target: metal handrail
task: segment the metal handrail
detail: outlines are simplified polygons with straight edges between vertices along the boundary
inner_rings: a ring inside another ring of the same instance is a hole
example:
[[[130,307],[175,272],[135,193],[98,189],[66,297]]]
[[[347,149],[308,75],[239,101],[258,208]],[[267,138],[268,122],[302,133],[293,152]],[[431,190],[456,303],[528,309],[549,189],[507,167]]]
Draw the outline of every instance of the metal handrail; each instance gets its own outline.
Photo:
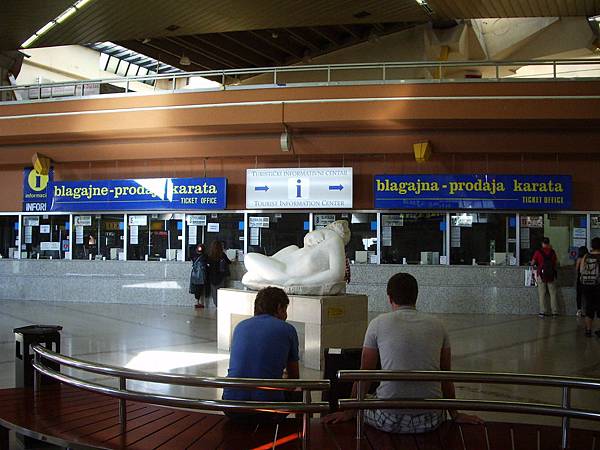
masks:
[[[119,423],[124,431],[127,418],[126,400],[138,401],[170,407],[200,410],[293,413],[301,414],[303,429],[301,435],[303,449],[307,449],[310,433],[310,413],[326,413],[329,409],[328,402],[312,402],[311,391],[321,391],[329,389],[330,384],[328,380],[257,379],[235,378],[203,377],[163,373],[152,373],[91,362],[69,357],[52,351],[38,344],[33,346],[34,358],[32,365],[35,370],[34,383],[34,390],[38,391],[42,374],[74,387],[118,398],[119,404]],[[297,389],[302,390],[302,402],[267,402],[220,400],[212,400],[153,394],[127,389],[127,380],[145,381],[149,382],[204,387],[264,390],[277,390],[281,391]],[[45,365],[42,359],[61,365],[88,372],[116,377],[119,379],[119,389],[64,374]]]
[[[372,81],[390,82],[389,71],[393,69],[439,69],[443,75],[443,69],[465,67],[496,67],[495,77],[482,79],[486,80],[497,81],[501,79],[499,69],[503,67],[528,66],[547,66],[552,67],[552,73],[548,73],[552,79],[559,78],[557,71],[557,66],[574,65],[600,65],[600,60],[588,59],[540,59],[536,60],[491,61],[484,60],[458,61],[387,62],[373,63],[352,63],[309,65],[248,68],[182,72],[173,74],[161,74],[66,81],[60,82],[29,84],[10,86],[0,86],[0,92],[11,92],[34,89],[40,91],[40,98],[43,89],[84,86],[91,84],[126,84],[126,93],[130,92],[130,83],[137,82],[168,80],[173,81],[172,87],[164,92],[173,92],[178,90],[175,83],[177,79],[194,77],[215,78],[220,78],[222,83],[222,89],[229,89],[226,85],[227,78],[236,79],[241,76],[272,75],[272,85],[281,86],[277,78],[286,73],[311,72],[324,72],[327,76],[326,84],[340,84],[331,80],[331,73],[335,71],[362,70],[381,70],[381,78]],[[430,81],[438,82],[446,78],[441,77]],[[252,87],[242,85],[235,88]],[[521,80],[528,78],[515,78]],[[534,77],[531,79],[540,80]]]
[[[569,448],[569,427],[571,418],[600,421],[600,410],[597,411],[571,408],[571,389],[600,389],[600,379],[596,379],[541,375],[505,373],[494,373],[451,371],[398,371],[376,370],[343,370],[338,372],[337,377],[340,381],[357,382],[357,398],[339,400],[339,409],[358,409],[356,431],[357,440],[363,438],[363,409],[464,409],[476,411],[490,411],[562,417],[562,437],[561,444],[563,449]],[[407,381],[411,382],[436,381],[444,381],[493,384],[512,384],[562,388],[562,400],[560,405],[553,404],[503,401],[456,399],[365,399],[363,389],[363,383],[374,381]]]
[[[70,367],[98,374],[117,377],[122,377],[132,380],[199,387],[229,388],[259,390],[292,390],[297,388],[323,391],[331,388],[328,380],[280,379],[256,379],[248,378],[204,377],[171,373],[160,373],[148,372],[91,362],[56,353],[40,345],[34,345],[33,351],[51,361]]]

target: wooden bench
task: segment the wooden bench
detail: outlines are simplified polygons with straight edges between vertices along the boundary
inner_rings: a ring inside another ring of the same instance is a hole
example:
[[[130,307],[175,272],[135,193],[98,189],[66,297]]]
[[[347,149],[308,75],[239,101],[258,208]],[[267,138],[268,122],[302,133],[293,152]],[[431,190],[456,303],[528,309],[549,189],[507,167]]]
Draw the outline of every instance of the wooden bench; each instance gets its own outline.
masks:
[[[117,399],[63,385],[43,386],[35,395],[32,389],[0,389],[0,449],[9,449],[8,430],[57,445],[77,449],[104,448],[117,449],[199,449],[208,450],[279,449],[301,449],[302,424],[300,420],[286,419],[277,429],[274,425],[246,426],[233,423],[223,415],[175,409],[137,402],[127,402],[127,420],[124,429],[119,425],[119,407]],[[412,450],[428,449],[463,450],[522,450],[539,449],[555,450],[560,443],[560,428],[556,427],[498,423],[459,426],[449,422],[433,432],[419,435],[394,435],[381,432],[366,426],[364,439],[357,443],[355,439],[355,426],[353,422],[331,425],[322,424],[319,419],[313,419],[309,448],[329,450],[355,448],[369,450],[393,449]],[[571,449],[592,449],[600,444],[600,431],[572,430]]]

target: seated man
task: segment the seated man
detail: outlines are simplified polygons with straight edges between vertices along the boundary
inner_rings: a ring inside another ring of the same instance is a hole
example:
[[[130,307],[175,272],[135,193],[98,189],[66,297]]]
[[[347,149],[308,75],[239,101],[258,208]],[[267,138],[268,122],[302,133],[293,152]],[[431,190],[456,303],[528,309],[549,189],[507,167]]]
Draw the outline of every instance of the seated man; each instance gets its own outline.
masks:
[[[417,281],[411,274],[399,273],[390,278],[387,285],[387,294],[392,311],[378,316],[369,324],[364,341],[361,360],[361,370],[374,370],[380,357],[382,370],[404,371],[409,370],[451,370],[451,356],[450,343],[444,326],[437,320],[416,310],[418,291]],[[433,410],[382,410],[365,410],[365,422],[382,431],[397,433],[421,433],[435,430],[445,419],[444,411]],[[378,386],[376,394],[379,399],[410,398],[443,398],[455,398],[454,386],[452,382],[442,382],[440,387],[440,382],[422,382],[408,381],[400,382],[384,381]],[[352,419],[357,411],[345,410],[325,417],[324,421],[333,423]],[[478,417],[459,413],[455,410],[449,410],[451,418],[464,423],[482,423]],[[356,396],[357,388],[355,383],[352,396]],[[368,391],[368,383],[364,383],[364,392]]]
[[[285,370],[289,379],[299,379],[299,362],[298,337],[295,328],[286,322],[289,300],[286,294],[280,288],[268,287],[257,292],[254,307],[254,316],[239,323],[233,331],[228,377],[239,378],[281,379]],[[224,389],[223,399],[228,400],[277,402],[291,398],[287,391]],[[226,413],[229,417],[237,421],[247,423],[270,422],[285,418],[285,414],[267,413]]]
[[[280,287],[290,294],[323,295],[337,294],[345,291],[344,275],[345,271],[345,255],[344,246],[349,242],[350,232],[347,221],[341,220],[333,223],[324,228],[307,233],[304,238],[304,247],[300,248],[294,245],[286,247],[270,257],[257,253],[250,253],[245,256],[244,261],[247,271],[242,280],[243,284],[253,289],[258,289],[271,285]]]

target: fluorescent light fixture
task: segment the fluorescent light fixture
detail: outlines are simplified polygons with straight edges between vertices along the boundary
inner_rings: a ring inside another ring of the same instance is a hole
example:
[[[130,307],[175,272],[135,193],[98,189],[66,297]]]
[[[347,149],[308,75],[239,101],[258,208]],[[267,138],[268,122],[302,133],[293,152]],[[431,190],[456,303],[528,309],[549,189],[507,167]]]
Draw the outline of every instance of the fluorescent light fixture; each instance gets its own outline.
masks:
[[[79,0],[74,4],[74,8],[75,7],[79,9],[81,8],[92,0]]]
[[[72,6],[57,17],[56,22],[60,24],[61,23],[63,22],[72,15],[77,12],[77,8],[76,8]]]
[[[28,47],[40,37],[36,34],[34,34],[21,44],[21,48],[26,48]]]
[[[52,20],[45,25],[34,34],[38,34],[36,35],[41,36],[44,34],[56,25],[56,21]]]

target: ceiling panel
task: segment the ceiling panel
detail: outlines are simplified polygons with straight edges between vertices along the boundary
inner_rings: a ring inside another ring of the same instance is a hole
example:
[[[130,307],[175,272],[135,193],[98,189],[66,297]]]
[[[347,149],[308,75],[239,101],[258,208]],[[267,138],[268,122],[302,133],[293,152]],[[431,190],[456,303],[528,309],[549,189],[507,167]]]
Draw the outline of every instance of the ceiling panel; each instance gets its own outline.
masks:
[[[0,3],[3,11],[0,14],[0,50],[13,50],[18,48],[21,44],[38,30],[69,7],[75,1],[71,0],[4,0]]]
[[[180,0],[176,1],[152,0],[92,0],[76,14],[62,24],[56,26],[34,44],[38,47],[56,45],[151,38],[251,30],[342,24],[425,21],[429,19],[428,13],[413,0],[382,1],[378,0],[255,0],[251,1],[225,0],[218,2],[203,0]]]
[[[428,4],[438,16],[458,19],[504,17],[543,17],[592,16],[600,14],[600,0],[428,0]]]

